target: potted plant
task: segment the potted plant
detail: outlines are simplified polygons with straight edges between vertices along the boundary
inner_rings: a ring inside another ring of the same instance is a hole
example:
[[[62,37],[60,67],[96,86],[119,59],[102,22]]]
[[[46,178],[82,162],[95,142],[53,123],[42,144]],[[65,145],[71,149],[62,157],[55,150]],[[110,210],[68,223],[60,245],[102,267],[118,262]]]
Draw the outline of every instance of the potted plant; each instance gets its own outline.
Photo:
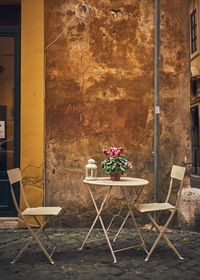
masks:
[[[123,151],[123,149],[122,147],[118,148],[114,147],[111,147],[110,152],[105,149],[103,150],[104,154],[108,157],[102,162],[102,168],[106,175],[110,175],[111,179],[112,180],[116,181],[120,180],[120,176],[124,174],[125,172],[126,171],[131,169],[132,168],[132,164],[122,155]]]

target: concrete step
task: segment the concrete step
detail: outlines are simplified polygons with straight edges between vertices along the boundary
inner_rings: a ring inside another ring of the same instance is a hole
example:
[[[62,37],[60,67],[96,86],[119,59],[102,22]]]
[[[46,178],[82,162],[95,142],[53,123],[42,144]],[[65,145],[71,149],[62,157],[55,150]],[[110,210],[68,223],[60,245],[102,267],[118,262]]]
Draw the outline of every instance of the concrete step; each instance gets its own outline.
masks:
[[[13,228],[18,228],[18,218],[16,217],[0,217],[0,229]]]

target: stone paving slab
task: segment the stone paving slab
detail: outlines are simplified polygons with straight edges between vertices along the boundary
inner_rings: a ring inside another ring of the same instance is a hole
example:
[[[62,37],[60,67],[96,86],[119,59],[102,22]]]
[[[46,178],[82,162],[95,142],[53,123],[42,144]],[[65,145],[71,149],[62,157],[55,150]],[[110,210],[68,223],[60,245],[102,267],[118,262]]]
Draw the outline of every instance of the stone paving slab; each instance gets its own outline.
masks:
[[[129,279],[138,280],[155,279],[164,280],[178,279],[185,280],[200,280],[200,235],[196,233],[177,231],[167,233],[169,238],[174,244],[185,259],[180,261],[174,253],[163,240],[159,244],[147,263],[144,261],[146,254],[142,249],[139,250],[136,248],[116,253],[118,262],[114,264],[110,251],[100,229],[94,229],[92,236],[89,240],[97,239],[95,242],[87,243],[85,247],[82,251],[78,250],[88,230],[89,229],[64,229],[48,228],[47,231],[56,243],[58,251],[54,252],[53,259],[56,263],[52,266],[37,244],[34,241],[16,263],[11,265],[10,262],[27,241],[28,231],[24,229],[0,229],[0,280],[28,280],[37,279],[46,280],[63,279],[102,280],[114,279],[131,280]],[[126,247],[138,244],[139,239],[135,230],[124,229],[119,238],[113,245],[114,250],[125,246]],[[157,235],[152,231],[146,242],[149,250]],[[44,236],[40,234],[40,239],[48,247]],[[142,229],[142,234],[146,236],[147,231]],[[113,228],[110,234],[115,234]]]

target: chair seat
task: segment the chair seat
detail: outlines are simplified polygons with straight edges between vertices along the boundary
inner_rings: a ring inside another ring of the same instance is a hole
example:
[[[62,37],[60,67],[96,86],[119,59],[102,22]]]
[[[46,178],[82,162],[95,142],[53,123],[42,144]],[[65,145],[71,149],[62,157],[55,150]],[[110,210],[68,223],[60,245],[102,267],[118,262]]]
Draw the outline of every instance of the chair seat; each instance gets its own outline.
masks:
[[[174,206],[169,203],[149,203],[147,204],[139,204],[135,205],[136,209],[139,211],[143,213],[148,212],[154,211],[167,210],[171,210],[175,208]]]
[[[29,216],[56,216],[61,212],[62,208],[60,207],[37,207],[35,208],[26,208],[22,213],[22,215]]]

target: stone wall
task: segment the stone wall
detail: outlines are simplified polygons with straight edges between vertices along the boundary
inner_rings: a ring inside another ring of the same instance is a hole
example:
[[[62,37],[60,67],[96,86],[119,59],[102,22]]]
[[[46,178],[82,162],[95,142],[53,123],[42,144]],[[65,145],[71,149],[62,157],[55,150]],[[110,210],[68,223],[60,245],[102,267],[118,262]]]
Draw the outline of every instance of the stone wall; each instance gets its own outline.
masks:
[[[194,188],[190,188],[188,189],[183,189],[183,191],[181,195],[180,204],[178,211],[179,225],[180,227],[185,229],[199,232],[200,230],[200,189]]]
[[[94,158],[98,165],[98,175],[103,176],[100,166],[104,156],[101,149],[113,146],[124,147],[126,157],[133,163],[133,169],[129,175],[144,178],[151,182],[145,189],[141,201],[151,200],[153,196],[153,167],[154,89],[154,20],[155,9],[153,0],[104,0],[100,1],[90,0],[84,2],[86,6],[80,6],[80,2],[75,0],[46,0],[46,153],[46,200],[48,205],[60,205],[68,211],[61,223],[70,226],[88,226],[94,214],[94,207],[89,196],[87,188],[82,181],[85,175],[85,166],[89,158]],[[185,161],[190,159],[190,149],[189,88],[189,64],[187,10],[187,1],[163,0],[161,4],[161,58],[160,81],[160,180],[161,184],[160,193],[161,199],[167,192],[170,170],[173,163],[183,165]],[[113,208],[118,208],[121,195],[116,190],[111,199]],[[104,188],[95,191],[99,201],[103,198]]]

